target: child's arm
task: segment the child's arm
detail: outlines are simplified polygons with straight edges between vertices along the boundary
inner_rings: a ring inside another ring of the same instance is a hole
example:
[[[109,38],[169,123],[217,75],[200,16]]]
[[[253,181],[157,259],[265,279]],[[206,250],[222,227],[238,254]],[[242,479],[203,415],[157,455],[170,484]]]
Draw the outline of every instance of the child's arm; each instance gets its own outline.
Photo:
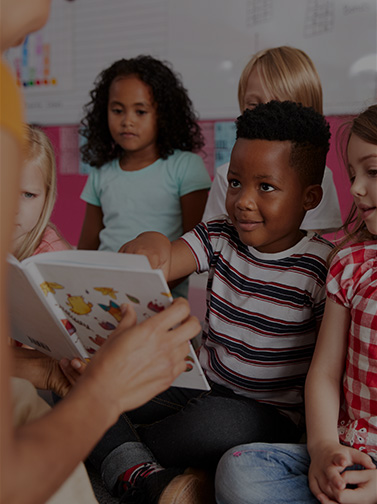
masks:
[[[162,269],[167,281],[172,281],[186,276],[196,271],[196,262],[193,254],[187,244],[183,241],[179,239],[171,243],[166,236],[157,232],[146,232],[141,234],[135,239],[123,245],[118,252],[146,255],[153,269]]]
[[[103,221],[103,213],[101,207],[86,203],[86,211],[83,225],[78,245],[78,249],[91,250],[97,250],[100,244],[99,233],[104,228]]]
[[[36,388],[43,390],[51,390],[63,398],[70,390],[72,381],[68,379],[64,372],[59,365],[59,361],[51,357],[36,350],[18,347],[11,347],[12,357],[12,376],[23,378],[30,381]],[[70,369],[72,376],[75,376],[75,382],[81,374],[72,367]]]
[[[208,195],[208,189],[194,191],[181,197],[180,202],[181,202],[182,216],[183,234],[191,230],[201,221],[205,206],[207,201]]]
[[[373,470],[374,466],[369,456],[349,447],[343,446],[339,443],[337,427],[340,405],[340,391],[346,356],[350,315],[347,308],[327,298],[325,312],[312,362],[307,377],[305,389],[308,444],[308,450],[311,457],[311,465],[309,471],[309,486],[316,498],[321,502],[338,502],[339,492],[344,491],[346,482],[340,473],[347,467],[355,463],[361,464]],[[351,502],[357,503],[357,499]]]

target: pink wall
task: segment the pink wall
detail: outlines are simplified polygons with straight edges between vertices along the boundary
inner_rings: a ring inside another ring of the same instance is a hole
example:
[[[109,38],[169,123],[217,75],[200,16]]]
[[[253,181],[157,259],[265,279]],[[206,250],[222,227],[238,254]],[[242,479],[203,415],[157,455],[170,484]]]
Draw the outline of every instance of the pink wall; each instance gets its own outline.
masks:
[[[77,245],[85,212],[85,203],[81,201],[79,197],[86,180],[86,176],[75,174],[61,174],[60,160],[58,150],[56,149],[58,169],[58,197],[52,219],[65,237],[71,244]],[[349,191],[349,181],[344,169],[338,159],[335,147],[336,132],[339,127],[347,118],[343,116],[328,117],[332,134],[330,151],[328,155],[327,162],[328,167],[333,171],[334,181],[337,189],[343,220],[345,219],[352,201]],[[48,128],[47,132],[51,139],[55,147],[59,145],[58,132],[58,128]]]

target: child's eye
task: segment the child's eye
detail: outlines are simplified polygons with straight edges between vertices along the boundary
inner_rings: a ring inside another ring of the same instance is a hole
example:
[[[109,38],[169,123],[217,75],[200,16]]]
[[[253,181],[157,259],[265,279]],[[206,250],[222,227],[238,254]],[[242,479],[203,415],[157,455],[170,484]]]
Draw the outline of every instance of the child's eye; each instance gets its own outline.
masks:
[[[256,102],[249,102],[251,103],[246,103],[245,108],[248,109],[253,109],[259,104]]]
[[[260,186],[260,190],[261,188],[262,192],[270,192],[275,190],[275,188],[271,185],[267,183],[263,183]]]
[[[113,114],[118,115],[122,113],[122,109],[118,108],[114,108],[110,110],[113,112],[111,113],[115,113]]]
[[[144,110],[137,110],[136,113],[141,116],[147,113],[146,112],[145,110]]]
[[[31,199],[36,197],[36,194],[28,192],[23,192],[22,195],[25,199]]]
[[[368,171],[368,175],[372,177],[377,177],[377,169],[369,169]]]
[[[229,187],[233,188],[237,188],[240,187],[240,182],[236,179],[232,179],[228,181]]]

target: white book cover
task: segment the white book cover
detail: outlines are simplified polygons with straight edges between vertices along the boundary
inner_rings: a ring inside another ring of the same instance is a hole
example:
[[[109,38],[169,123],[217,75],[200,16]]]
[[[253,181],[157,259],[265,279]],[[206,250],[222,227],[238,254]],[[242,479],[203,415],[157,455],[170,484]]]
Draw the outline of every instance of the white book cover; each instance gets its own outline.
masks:
[[[79,357],[87,360],[96,352],[115,328],[121,317],[120,305],[124,303],[132,305],[136,311],[138,323],[165,309],[173,300],[168,286],[161,270],[153,270],[146,256],[100,251],[68,250],[36,255],[19,262],[14,256],[9,256],[9,309],[12,339],[33,347],[57,359]],[[209,386],[191,344],[190,353],[187,357],[187,371],[181,374],[174,382],[174,386],[208,390]]]

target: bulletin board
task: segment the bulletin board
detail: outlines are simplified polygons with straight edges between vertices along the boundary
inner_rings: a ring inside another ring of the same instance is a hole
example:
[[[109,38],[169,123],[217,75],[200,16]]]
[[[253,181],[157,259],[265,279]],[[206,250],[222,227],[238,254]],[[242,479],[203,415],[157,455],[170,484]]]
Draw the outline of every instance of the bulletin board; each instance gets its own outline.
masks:
[[[232,119],[238,115],[237,84],[241,71],[253,53],[261,49],[281,45],[289,45],[300,48],[309,54],[318,69],[324,90],[324,111],[326,115],[353,114],[376,101],[377,76],[376,49],[376,0],[78,0],[74,2],[52,0],[51,18],[43,29],[27,38],[22,47],[10,49],[6,55],[24,90],[28,121],[45,125],[78,124],[82,116],[83,105],[89,101],[89,92],[97,75],[115,60],[147,53],[169,62],[182,78],[201,120]]]

